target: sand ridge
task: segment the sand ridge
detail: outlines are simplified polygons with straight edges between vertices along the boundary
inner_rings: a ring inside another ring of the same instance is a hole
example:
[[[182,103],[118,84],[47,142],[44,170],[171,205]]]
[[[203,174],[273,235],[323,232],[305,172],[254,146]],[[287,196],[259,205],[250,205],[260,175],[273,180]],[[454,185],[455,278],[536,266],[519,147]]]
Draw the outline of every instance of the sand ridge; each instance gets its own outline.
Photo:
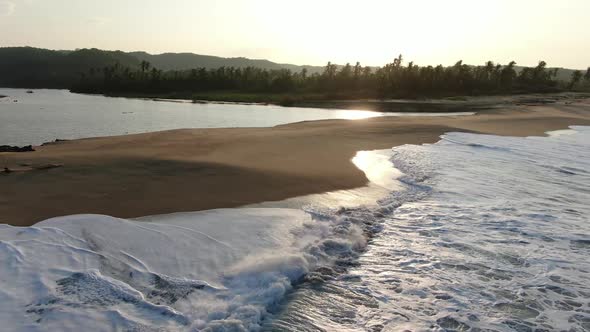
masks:
[[[501,135],[522,136],[542,135],[547,131],[567,128],[571,125],[590,125],[590,105],[586,99],[575,103],[566,102],[537,106],[513,106],[469,116],[429,117],[384,117],[361,120],[327,120],[296,123],[268,128],[185,129],[121,136],[81,139],[37,147],[35,152],[19,153],[0,153],[0,168],[17,168],[21,165],[64,165],[57,168],[0,174],[0,223],[27,226],[51,217],[84,213],[106,214],[126,218],[183,211],[192,211],[240,206],[259,202],[280,200],[297,196],[360,187],[367,183],[366,176],[349,161],[359,150],[385,149],[404,144],[435,143],[444,132],[457,131]]]

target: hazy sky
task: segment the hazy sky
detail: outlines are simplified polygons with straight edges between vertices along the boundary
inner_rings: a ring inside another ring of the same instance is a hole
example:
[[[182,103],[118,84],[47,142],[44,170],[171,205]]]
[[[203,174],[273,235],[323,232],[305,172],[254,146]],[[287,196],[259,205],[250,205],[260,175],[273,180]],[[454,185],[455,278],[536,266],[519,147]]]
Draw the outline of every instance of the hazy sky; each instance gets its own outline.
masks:
[[[419,64],[451,64],[460,59],[469,64],[478,64],[488,60],[504,63],[514,60],[523,65],[533,65],[543,58],[549,65],[583,69],[590,65],[590,0],[365,0],[361,1],[331,0],[303,0],[291,1],[267,0],[0,0],[0,46],[32,46],[55,49],[69,49],[93,47],[104,49],[143,50],[153,53],[170,52],[190,52],[230,57],[239,56],[270,59],[277,62],[322,65],[329,61],[340,63],[359,61],[366,65],[380,65],[390,61],[400,53]]]

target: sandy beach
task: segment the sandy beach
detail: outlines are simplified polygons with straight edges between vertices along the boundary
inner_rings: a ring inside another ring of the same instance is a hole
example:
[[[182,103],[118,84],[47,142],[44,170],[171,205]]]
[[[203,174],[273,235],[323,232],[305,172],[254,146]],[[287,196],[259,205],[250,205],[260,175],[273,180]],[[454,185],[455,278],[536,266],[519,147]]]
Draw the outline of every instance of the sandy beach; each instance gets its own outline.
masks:
[[[444,132],[455,131],[517,136],[543,135],[546,131],[564,129],[571,125],[590,125],[590,103],[587,99],[546,105],[511,106],[503,109],[486,111],[472,116],[430,117],[384,117],[361,120],[330,120],[297,123],[268,128],[204,129],[186,129],[122,136],[73,140],[37,147],[35,152],[17,153],[0,153],[0,169],[8,168],[15,171],[0,174],[0,223],[27,226],[51,217],[83,213],[105,214],[128,218],[183,211],[192,211],[231,207],[304,195],[364,186],[367,182],[366,176],[349,161],[359,150],[385,149],[404,144],[435,143]],[[47,169],[36,169],[45,165],[60,166]]]

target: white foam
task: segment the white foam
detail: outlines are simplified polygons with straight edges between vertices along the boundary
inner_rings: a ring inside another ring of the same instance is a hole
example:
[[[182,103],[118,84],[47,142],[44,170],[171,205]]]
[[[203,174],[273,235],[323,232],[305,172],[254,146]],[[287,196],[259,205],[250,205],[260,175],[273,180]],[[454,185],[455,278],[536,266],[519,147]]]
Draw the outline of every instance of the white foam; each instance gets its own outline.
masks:
[[[347,232],[333,232],[338,220],[314,221],[310,215],[300,210],[282,209],[228,209],[150,217],[143,221],[133,221],[98,215],[79,215],[50,219],[24,229],[0,224],[0,319],[8,330],[45,330],[78,331],[82,329],[97,331],[111,330],[113,326],[144,329],[182,330],[229,326],[255,330],[268,309],[280,300],[294,283],[320,264],[330,264],[332,252],[328,244],[337,240],[350,248],[364,244],[364,238],[351,226]]]
[[[402,185],[398,179],[403,174],[393,166],[391,159],[391,149],[385,150],[363,151],[358,151],[355,156],[351,161],[358,168],[364,172],[369,182],[366,186],[352,189],[340,190],[291,198],[280,201],[275,201],[252,204],[247,207],[295,208],[314,211],[319,209],[321,210],[332,209],[336,210],[342,208],[355,208],[363,206],[375,208],[380,200],[390,195],[391,191],[397,191],[402,189]]]
[[[590,232],[590,190],[590,127],[572,127],[573,134],[545,137],[504,137],[463,133],[447,133],[437,144],[420,146],[410,145],[393,148],[393,163],[406,174],[399,180],[405,184],[406,201],[400,200],[401,192],[391,192],[391,199],[382,199],[379,210],[358,211],[353,218],[373,221],[382,226],[353,267],[343,275],[318,287],[300,287],[295,291],[281,316],[274,319],[269,330],[314,330],[367,331],[584,331],[589,329]]]
[[[548,131],[547,134],[548,136],[553,137],[557,137],[565,135],[569,135],[576,134],[577,132],[576,130],[569,128],[571,129],[565,129],[552,131]]]
[[[231,209],[148,217],[135,221],[95,215],[84,215],[56,218],[25,228],[0,225],[0,320],[4,329],[22,331],[53,330],[66,331],[155,330],[180,331],[189,330],[256,331],[272,317],[270,330],[335,330],[458,329],[475,328],[501,330],[534,328],[577,329],[587,325],[588,267],[588,186],[590,182],[589,127],[572,127],[573,135],[522,138],[460,133],[445,134],[437,145],[404,146],[356,160],[376,186],[389,193],[372,206],[334,210],[307,208],[308,213],[297,209]],[[295,285],[300,285],[287,303],[280,303]],[[390,158],[405,174],[390,170]]]

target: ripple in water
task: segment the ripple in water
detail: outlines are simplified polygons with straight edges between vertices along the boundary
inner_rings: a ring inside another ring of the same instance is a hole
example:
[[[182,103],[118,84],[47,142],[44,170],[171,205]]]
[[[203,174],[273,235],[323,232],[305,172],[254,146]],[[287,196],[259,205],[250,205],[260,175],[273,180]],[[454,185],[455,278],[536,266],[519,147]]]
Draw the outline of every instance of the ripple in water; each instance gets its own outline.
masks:
[[[387,153],[360,153],[355,160],[373,182],[369,188],[317,195],[275,203],[281,208],[250,208],[218,210],[147,217],[142,222],[92,215],[55,218],[25,228],[0,225],[0,321],[6,331],[260,331],[544,331],[590,331],[590,223],[590,127],[576,127],[551,137],[521,138],[450,133],[435,145],[398,147]],[[389,160],[402,172],[391,170]]]
[[[335,275],[323,282],[304,284],[290,295],[266,326],[267,330],[317,331],[322,330],[357,331],[590,331],[590,223],[590,127],[573,127],[574,133],[544,137],[517,138],[457,133],[446,134],[438,144],[421,146],[402,146],[392,150],[392,162],[406,174],[400,179],[405,188],[381,201],[379,208],[339,211],[341,217],[358,221],[378,231],[369,234],[370,240],[365,252],[341,275]]]

